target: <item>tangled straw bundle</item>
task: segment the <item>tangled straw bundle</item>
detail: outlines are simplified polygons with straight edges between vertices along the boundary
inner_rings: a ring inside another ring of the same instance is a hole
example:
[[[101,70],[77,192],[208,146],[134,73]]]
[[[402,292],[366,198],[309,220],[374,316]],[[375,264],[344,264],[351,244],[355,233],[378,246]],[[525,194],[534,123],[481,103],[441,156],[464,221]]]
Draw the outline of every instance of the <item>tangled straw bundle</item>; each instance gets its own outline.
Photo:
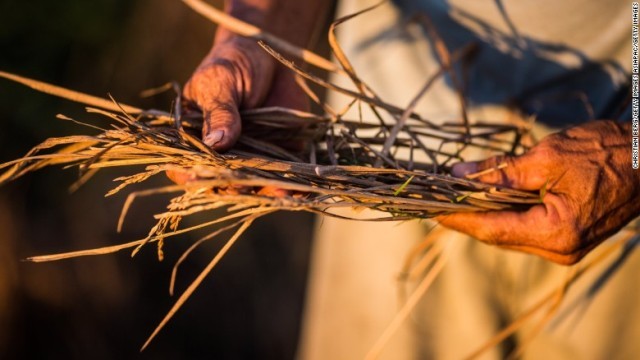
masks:
[[[118,229],[122,227],[128,208],[136,197],[164,193],[179,193],[170,202],[167,211],[155,216],[158,221],[145,239],[110,247],[54,255],[31,257],[30,261],[48,261],[77,256],[103,254],[134,247],[133,255],[147,243],[156,243],[160,260],[164,239],[197,229],[219,224],[215,231],[193,244],[177,262],[171,282],[171,293],[178,266],[199,244],[226,231],[237,229],[224,247],[187,289],[148,340],[146,346],[219,261],[247,227],[257,218],[278,210],[307,211],[341,217],[332,210],[339,208],[367,208],[376,210],[381,214],[376,220],[406,220],[462,211],[501,210],[539,202],[537,194],[498,188],[467,179],[459,179],[446,174],[452,161],[462,161],[461,152],[468,147],[511,152],[522,150],[519,141],[524,131],[513,126],[482,123],[470,124],[464,112],[464,97],[460,96],[463,122],[438,124],[416,114],[413,109],[432,84],[451,69],[451,62],[465,56],[465,52],[450,55],[440,46],[442,66],[405,109],[387,103],[378,97],[356,74],[335,39],[335,27],[358,14],[337,20],[331,27],[329,41],[340,66],[230,17],[199,1],[188,0],[188,4],[204,15],[243,35],[255,38],[269,54],[296,73],[299,85],[326,110],[326,116],[284,108],[262,108],[242,112],[243,132],[235,149],[223,154],[215,153],[200,141],[201,113],[183,113],[179,89],[172,85],[178,95],[172,112],[146,111],[108,99],[102,99],[0,71],[0,76],[49,93],[86,104],[88,113],[96,113],[111,119],[110,128],[100,128],[58,114],[59,119],[73,121],[97,130],[97,134],[48,139],[21,158],[1,165],[0,169],[7,169],[0,177],[0,185],[27,173],[51,165],[78,166],[81,176],[72,189],[83,184],[101,168],[144,165],[143,171],[117,179],[121,183],[106,195],[113,195],[128,185],[145,181],[150,177],[168,171],[187,172],[195,180],[183,185],[172,185],[131,193],[125,202]],[[279,52],[303,59],[307,63],[350,77],[356,90],[339,87],[303,70]],[[341,111],[334,111],[311,91],[308,81],[351,98],[349,107]],[[179,228],[182,217],[214,209],[226,209],[228,215],[188,228]],[[374,122],[343,117],[350,106],[369,106],[375,116]],[[289,192],[290,196],[278,197],[265,195],[260,189],[272,186]],[[292,150],[279,145],[304,143],[304,147]]]
[[[197,0],[184,0],[187,4],[207,17],[242,35],[255,38],[269,54],[296,73],[299,86],[326,111],[326,116],[285,108],[263,108],[242,111],[243,131],[236,148],[223,154],[212,151],[199,140],[202,118],[200,113],[183,111],[179,88],[175,85],[165,87],[176,89],[177,99],[171,112],[147,111],[108,99],[98,98],[0,71],[0,76],[49,93],[86,104],[88,112],[102,115],[111,120],[110,128],[99,128],[58,114],[59,119],[73,121],[95,129],[97,134],[48,139],[21,158],[1,165],[0,185],[43,167],[52,165],[77,166],[81,175],[74,187],[80,186],[99,170],[107,167],[144,166],[143,170],[117,180],[121,183],[106,196],[114,194],[131,184],[143,182],[152,176],[169,171],[185,172],[194,180],[184,185],[170,185],[132,193],[126,200],[118,226],[120,230],[131,203],[136,197],[164,193],[176,193],[165,212],[155,215],[157,222],[145,239],[109,247],[52,255],[32,257],[30,261],[48,261],[77,256],[105,254],[133,247],[133,255],[146,244],[155,242],[161,259],[164,239],[198,229],[217,225],[216,230],[193,244],[180,258],[174,269],[171,285],[171,294],[178,266],[203,242],[231,230],[236,229],[226,244],[180,297],[143,347],[147,345],[255,219],[278,210],[305,211],[339,217],[349,216],[333,210],[340,208],[366,208],[379,211],[380,216],[369,220],[392,221],[431,217],[452,212],[498,210],[521,208],[540,202],[540,195],[492,186],[474,181],[472,175],[465,179],[452,177],[448,173],[452,162],[463,160],[461,153],[467,148],[473,147],[504,153],[515,153],[525,150],[520,142],[527,130],[509,125],[472,122],[467,118],[464,95],[459,87],[461,122],[437,124],[415,113],[414,108],[436,79],[446,74],[457,84],[452,64],[468,55],[473,47],[468,47],[459,53],[449,54],[426,16],[419,19],[436,45],[442,66],[405,108],[388,104],[374,93],[357,75],[335,39],[335,27],[360,13],[337,20],[330,28],[329,42],[338,61],[338,65],[233,18]],[[354,83],[354,90],[337,86],[311,74],[286,58],[287,54],[309,64],[347,76]],[[351,98],[349,107],[338,112],[321,102],[308,85],[308,81]],[[215,209],[226,209],[226,215],[192,227],[180,228],[180,220],[189,215]],[[369,106],[375,119],[346,119],[344,115],[351,106]],[[283,189],[288,196],[271,196],[261,191],[266,187]],[[305,146],[288,148],[280,145],[301,143]]]

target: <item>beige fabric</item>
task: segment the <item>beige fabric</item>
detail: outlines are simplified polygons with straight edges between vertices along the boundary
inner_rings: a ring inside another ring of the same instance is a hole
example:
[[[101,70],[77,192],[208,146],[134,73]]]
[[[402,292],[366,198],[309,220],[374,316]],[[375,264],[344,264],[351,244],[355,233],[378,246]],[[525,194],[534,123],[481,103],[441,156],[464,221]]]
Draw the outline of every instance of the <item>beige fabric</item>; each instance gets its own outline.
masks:
[[[343,221],[330,218],[320,218],[314,247],[306,312],[299,354],[300,359],[358,359],[363,357],[390,322],[399,307],[397,275],[410,248],[423,239],[431,223],[413,221],[399,224]],[[382,355],[382,359],[460,359],[465,357],[530,306],[561,284],[573,269],[548,263],[535,257],[487,246],[459,233],[447,231],[440,237],[450,255],[449,262],[432,287],[416,308],[412,317],[392,339]],[[634,280],[640,270],[640,253],[634,252],[595,296],[588,300],[585,293],[612,260],[602,265],[572,288],[557,318],[527,348],[524,359],[630,359],[640,351],[640,288]],[[405,31],[398,27],[399,15],[395,7],[388,3],[381,8],[339,27],[341,43],[362,78],[391,103],[405,105],[435,68],[431,52],[419,32]],[[433,119],[447,120],[455,117],[458,101],[445,83],[440,81],[420,105],[418,111]],[[472,109],[472,118],[505,120],[511,115],[504,109],[493,105]],[[352,13],[376,2],[365,0],[341,1],[339,14]],[[389,35],[376,40],[374,46],[356,51],[355,45],[386,28],[398,28]],[[501,359],[504,355],[500,347],[485,354],[484,359]],[[586,258],[586,262],[617,241],[611,239]],[[555,36],[560,29],[550,27],[539,36]],[[518,333],[518,338],[525,339],[533,328],[528,326]],[[347,100],[337,97],[331,100],[339,110]],[[469,9],[479,16],[488,16],[489,10]],[[478,152],[467,156],[482,158],[490,154]],[[550,130],[539,127],[535,131],[544,135]],[[334,79],[345,86],[349,82],[344,79]],[[364,211],[363,218],[376,215]],[[594,56],[601,56],[597,49],[592,49]],[[527,17],[524,12],[516,17]]]

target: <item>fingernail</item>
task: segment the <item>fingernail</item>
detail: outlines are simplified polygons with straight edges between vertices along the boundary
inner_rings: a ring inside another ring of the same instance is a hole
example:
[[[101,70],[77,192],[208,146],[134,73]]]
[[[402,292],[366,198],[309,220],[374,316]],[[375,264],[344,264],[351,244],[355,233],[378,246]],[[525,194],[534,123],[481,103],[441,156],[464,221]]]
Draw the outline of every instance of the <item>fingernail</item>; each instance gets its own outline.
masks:
[[[477,170],[478,166],[476,162],[459,162],[461,163],[454,164],[451,171],[453,176],[458,177],[463,177],[469,174],[471,174],[477,172]]]
[[[212,147],[218,143],[223,139],[224,135],[224,131],[222,130],[216,130],[212,132],[211,132],[204,138],[204,142],[207,146]]]

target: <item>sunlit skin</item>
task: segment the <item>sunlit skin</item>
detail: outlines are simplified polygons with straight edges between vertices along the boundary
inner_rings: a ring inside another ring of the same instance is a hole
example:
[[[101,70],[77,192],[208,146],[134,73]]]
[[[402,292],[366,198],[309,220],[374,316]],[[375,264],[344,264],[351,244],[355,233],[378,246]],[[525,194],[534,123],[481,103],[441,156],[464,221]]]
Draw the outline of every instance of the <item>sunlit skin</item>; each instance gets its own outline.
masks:
[[[309,106],[307,98],[299,87],[295,85],[293,73],[279,64],[252,40],[240,37],[221,27],[216,34],[212,49],[195,71],[183,90],[185,99],[192,101],[204,113],[203,141],[216,150],[225,150],[230,148],[239,137],[241,130],[239,109],[249,109],[267,106],[282,106],[305,111]],[[305,47],[317,22],[317,17],[325,3],[320,0],[297,1],[293,0],[226,0],[225,11],[264,30],[281,37],[296,45]]]
[[[524,190],[539,191],[544,187],[542,203],[522,212],[508,211],[473,213],[461,213],[437,217],[438,222],[448,227],[468,234],[487,243],[540,256],[561,264],[574,264],[605,239],[618,231],[640,213],[640,171],[634,171],[631,166],[631,123],[621,124],[614,121],[603,120],[590,122],[548,136],[523,156],[510,158],[494,157],[478,163],[461,163],[454,166],[453,171],[454,175],[461,177],[467,174],[492,168],[503,162],[508,165],[478,178],[482,182]]]
[[[496,166],[504,161],[508,166],[479,177],[479,181],[524,190],[537,191],[546,188],[542,203],[522,212],[510,211],[454,214],[436,218],[445,226],[469,234],[484,242],[505,248],[531,253],[561,264],[574,264],[605,239],[619,230],[640,213],[640,172],[631,168],[630,124],[620,124],[607,119],[588,123],[548,136],[523,156],[512,158],[493,158],[477,163],[462,163],[454,166],[453,174],[459,177]],[[223,151],[232,147],[241,133],[239,110],[267,106],[281,106],[305,110],[309,101],[294,81],[292,73],[280,66],[253,41],[240,38],[221,28],[216,35],[213,47],[185,86],[184,98],[204,113],[203,141],[217,151]],[[235,16],[253,23],[303,46],[311,31],[310,27],[321,1],[298,2],[294,0],[255,1],[227,1],[227,8]],[[192,180],[188,174],[174,172],[167,175],[175,182],[182,183]],[[287,192],[274,188],[263,188],[259,194],[270,196],[286,196]],[[296,15],[283,21],[277,17],[286,15],[285,7],[291,7]],[[231,192],[243,190],[230,188],[226,190]]]
[[[188,105],[186,109],[197,108],[204,114],[202,141],[216,151],[225,151],[232,147],[239,138],[242,126],[239,113],[240,109],[250,109],[259,107],[278,106],[308,111],[309,99],[295,82],[293,73],[281,65],[261,48],[255,41],[240,37],[220,27],[216,34],[212,48],[195,71],[185,86],[183,96]],[[227,1],[225,5],[226,11],[239,18],[258,26],[295,44],[303,46],[308,42],[319,7],[323,5],[321,0],[302,2],[292,0],[247,0],[243,1]],[[195,180],[188,172],[171,171],[166,174],[173,181],[180,184]],[[271,187],[264,187],[258,193],[267,196],[287,196],[287,191]],[[232,194],[238,189],[226,189]]]
[[[305,94],[295,83],[293,73],[279,64],[252,40],[232,36],[215,45],[197,69],[184,88],[184,98],[200,109],[204,114],[203,141],[215,150],[222,151],[229,149],[237,140],[241,132],[239,109],[249,109],[268,106],[279,106],[303,110],[308,109],[308,100]]]
[[[302,110],[307,110],[309,105],[307,96],[295,83],[293,74],[285,68],[276,64],[275,60],[251,40],[235,37],[224,37],[223,42],[216,42],[210,52],[197,69],[185,86],[183,96],[190,107],[199,109],[203,114],[203,127],[202,140],[215,151],[226,151],[238,141],[242,127],[238,110],[269,106],[279,106]],[[166,174],[173,181],[180,184],[195,180],[194,175],[187,172],[171,171]],[[280,189],[267,187],[261,190],[261,195],[285,196],[286,192]],[[229,189],[230,193],[234,193],[234,189]]]

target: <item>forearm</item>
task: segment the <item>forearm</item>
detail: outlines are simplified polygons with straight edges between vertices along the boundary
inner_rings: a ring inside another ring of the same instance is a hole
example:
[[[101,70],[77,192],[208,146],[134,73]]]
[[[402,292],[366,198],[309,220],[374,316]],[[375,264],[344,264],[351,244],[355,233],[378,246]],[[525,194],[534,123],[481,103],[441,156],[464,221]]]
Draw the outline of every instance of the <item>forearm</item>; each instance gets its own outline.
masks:
[[[308,41],[319,18],[318,14],[326,13],[322,7],[330,6],[330,2],[319,0],[225,0],[225,11],[235,17],[258,27],[296,45],[304,47],[308,45]],[[215,42],[218,43],[227,40],[235,35],[221,27],[216,34]]]

